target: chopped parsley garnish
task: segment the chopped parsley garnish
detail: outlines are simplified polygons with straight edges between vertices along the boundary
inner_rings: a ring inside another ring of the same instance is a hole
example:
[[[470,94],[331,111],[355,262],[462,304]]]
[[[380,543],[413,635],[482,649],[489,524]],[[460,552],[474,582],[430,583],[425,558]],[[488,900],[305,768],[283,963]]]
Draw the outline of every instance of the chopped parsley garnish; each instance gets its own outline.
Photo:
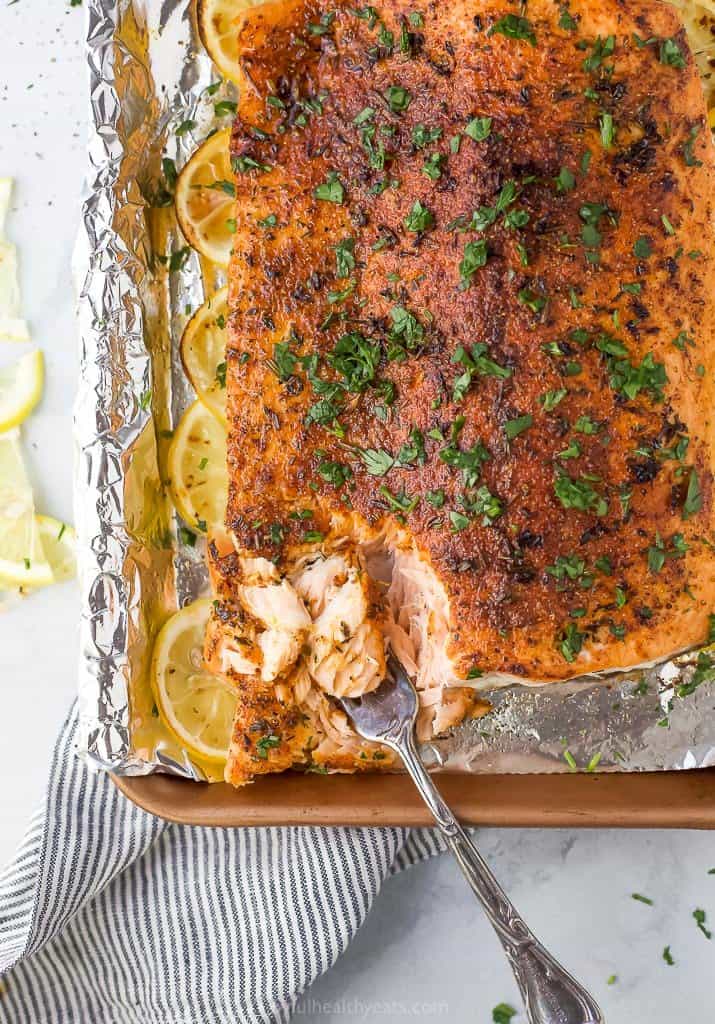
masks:
[[[655,901],[639,893],[632,893],[630,897],[634,900],[642,903],[649,906],[653,906]]]
[[[492,1020],[493,1024],[510,1024],[511,1020],[518,1012],[508,1004],[504,1003],[499,1003],[492,1011]]]
[[[574,175],[568,167],[562,166],[556,181],[559,191],[566,192],[573,190],[575,187],[576,180]]]
[[[185,527],[181,526],[178,531],[179,540],[183,544],[189,547],[194,548],[196,544],[197,537],[195,533]]]
[[[400,86],[392,85],[383,94],[389,106],[390,110],[394,113],[401,113],[407,110],[411,102],[412,98],[410,92],[406,89]]]
[[[434,142],[440,139],[442,132],[441,128],[428,129],[424,124],[417,124],[412,132],[412,142],[417,149],[421,149]]]
[[[509,368],[501,366],[487,355],[488,349],[485,343],[478,343],[469,351],[461,345],[458,346],[452,358],[452,362],[460,364],[465,367],[465,371],[455,380],[453,394],[453,401],[460,402],[470,387],[474,376],[479,375],[496,377],[500,379],[506,379],[512,376],[513,371]]]
[[[700,127],[696,126],[691,129],[685,143],[683,145],[682,150],[684,161],[687,166],[702,166],[702,162],[695,156],[694,149],[695,143],[700,132]]]
[[[702,509],[702,498],[700,489],[698,476],[695,468],[691,468],[686,496],[681,513],[682,520],[686,520],[697,513]]]
[[[565,509],[574,509],[586,512],[592,511],[599,516],[605,515],[608,509],[608,505],[605,499],[594,489],[589,481],[583,477],[575,480],[562,471],[559,471],[554,484],[554,492]]]
[[[270,214],[263,218],[258,220],[257,223],[259,227],[266,229],[272,228],[277,225],[277,216],[274,214]]]
[[[686,62],[680,48],[673,38],[666,38],[661,41],[659,51],[659,59],[661,64],[681,69],[686,67]]]
[[[668,966],[674,966],[675,962],[671,952],[670,946],[667,946],[663,949],[662,958]]]
[[[611,35],[604,40],[599,36],[592,45],[591,53],[583,63],[583,70],[590,73],[599,69],[605,58],[609,57],[614,53],[615,47],[615,36]]]
[[[373,381],[381,353],[379,345],[368,340],[360,332],[351,332],[341,336],[332,352],[327,355],[326,360],[343,378],[342,386],[351,393],[360,393]]]
[[[592,420],[588,415],[580,415],[573,425],[574,430],[587,436],[591,436],[597,433],[600,429],[600,425]]]
[[[178,138],[188,133],[193,130],[196,126],[196,121],[188,119],[181,122],[176,129],[175,133]]]
[[[672,343],[679,351],[685,351],[687,346],[695,347],[695,340],[687,331],[681,330]]]
[[[267,760],[269,755],[269,750],[280,746],[280,738],[274,734],[270,734],[262,737],[256,742],[256,753],[258,757],[264,760]]]
[[[464,250],[463,257],[459,265],[461,281],[464,287],[468,286],[473,276],[478,269],[486,265],[488,257],[487,244],[485,240],[481,239],[475,242],[471,242],[467,243]]]
[[[567,662],[572,663],[581,651],[586,638],[586,634],[579,631],[574,623],[569,623],[558,639],[558,646],[562,655]]]
[[[221,100],[214,104],[214,112],[217,117],[221,117],[229,115],[235,116],[237,112],[237,104],[235,101],[227,100]]]
[[[388,335],[389,344],[387,356],[390,361],[403,362],[408,356],[408,352],[413,351],[424,338],[425,331],[423,326],[414,314],[402,306],[396,306],[391,309],[390,313],[393,323],[392,327]]]
[[[443,489],[438,489],[433,491],[431,490],[426,492],[425,497],[426,501],[435,508],[439,509],[443,507],[445,502],[445,493]]]
[[[413,511],[420,501],[419,494],[410,498],[403,489],[397,496],[384,485],[380,485],[379,492],[392,510],[406,515]]]
[[[575,554],[558,555],[555,560],[554,564],[546,566],[546,572],[557,580],[562,582],[567,580],[572,581],[583,580],[586,569],[586,563],[581,557]],[[584,589],[591,585],[594,577],[590,576],[587,579],[587,583]]]
[[[667,382],[667,377],[664,364],[655,362],[654,358],[652,353],[647,353],[639,366],[635,366],[628,360],[622,360],[612,359],[609,366],[611,387],[616,391],[620,392],[633,400],[642,390],[649,391],[654,400],[661,401],[663,397],[663,389]]]
[[[351,237],[347,237],[335,245],[336,263],[336,275],[340,278],[348,277],[355,268],[355,259],[354,255],[355,239]]]
[[[698,927],[709,941],[712,937],[712,932],[705,926],[706,916],[706,912],[699,908],[693,911],[693,917]]]
[[[460,532],[465,529],[470,525],[470,519],[463,514],[455,510],[450,510],[449,517],[453,532]]]
[[[475,117],[465,126],[464,133],[475,141],[480,142],[488,138],[491,133],[492,123],[492,118],[488,117]]]
[[[352,478],[352,471],[349,466],[332,460],[323,459],[318,465],[317,470],[322,479],[338,488]]]
[[[385,450],[375,449],[363,449],[359,453],[366,470],[370,475],[377,476],[384,476],[393,466],[395,461],[391,454]]]
[[[577,20],[570,14],[567,7],[562,6],[560,10],[559,27],[569,31],[575,31],[578,26]]]
[[[564,388],[552,390],[546,392],[540,396],[539,400],[543,407],[545,412],[549,412],[558,406],[568,393],[568,390]]]
[[[658,574],[665,564],[667,559],[672,558],[682,558],[689,548],[684,541],[682,534],[676,533],[671,539],[671,550],[667,550],[664,541],[658,532],[656,532],[655,541],[648,549],[647,556],[649,571],[654,574]]]
[[[481,474],[482,465],[490,458],[489,452],[481,442],[477,442],[472,448],[464,450],[459,448],[453,443],[439,451],[439,458],[451,467],[461,470],[465,487],[474,487],[478,481]]]
[[[517,297],[519,301],[533,312],[537,314],[541,313],[546,306],[548,301],[546,297],[539,295],[530,288],[526,287],[519,290]]]
[[[461,496],[459,500],[462,505],[469,514],[475,516],[482,515],[482,525],[488,526],[503,513],[503,503],[496,495],[492,494],[486,486],[482,484],[472,497]]]
[[[274,344],[273,357],[268,363],[269,367],[283,383],[293,375],[297,362],[297,358],[291,350],[288,342],[281,342]]]
[[[416,200],[407,216],[404,220],[404,225],[407,230],[417,233],[424,231],[431,227],[434,223],[434,214],[418,200]]]
[[[317,186],[314,191],[315,198],[319,200],[325,201],[340,205],[344,202],[345,194],[344,188],[335,171],[330,171],[327,176],[326,182]]]
[[[411,465],[417,463],[424,466],[426,459],[426,452],[423,432],[417,428],[413,428],[410,433],[407,443],[403,444],[398,453],[396,461],[398,465],[403,466]]]
[[[533,418],[531,414],[527,414],[505,422],[504,427],[505,434],[509,440],[512,440],[529,428],[533,425]]]
[[[633,247],[635,256],[639,259],[648,259],[652,253],[652,245],[648,237],[642,236],[636,240]]]
[[[335,18],[335,12],[327,12],[322,14],[318,23],[309,23],[307,27],[310,35],[317,36],[322,36],[328,33]]]
[[[527,225],[529,221],[530,217],[527,211],[520,209],[515,209],[506,212],[504,216],[504,226],[510,229],[517,230]]]
[[[615,136],[615,131],[613,115],[607,112],[603,112],[599,118],[599,125],[601,141],[604,148],[610,148],[613,144]]]
[[[252,170],[258,170],[264,172],[271,171],[271,166],[267,164],[263,164],[249,156],[232,156],[231,161],[232,169],[237,173],[245,174]]]
[[[525,40],[535,47],[536,43],[536,36],[531,22],[526,18],[512,14],[508,14],[498,20],[492,25],[487,34],[490,36],[496,34],[500,34],[512,39]]]
[[[185,266],[191,253],[191,249],[188,245],[178,250],[172,252],[169,262],[169,271],[172,273],[181,271]]]
[[[715,675],[715,662],[712,657],[702,650],[698,655],[694,672],[688,681],[679,685],[676,689],[677,696],[683,698],[692,694],[702,683],[711,681]]]
[[[434,181],[438,180],[441,176],[442,172],[442,165],[446,159],[445,155],[440,153],[432,153],[425,161],[422,168],[423,173],[429,178]]]

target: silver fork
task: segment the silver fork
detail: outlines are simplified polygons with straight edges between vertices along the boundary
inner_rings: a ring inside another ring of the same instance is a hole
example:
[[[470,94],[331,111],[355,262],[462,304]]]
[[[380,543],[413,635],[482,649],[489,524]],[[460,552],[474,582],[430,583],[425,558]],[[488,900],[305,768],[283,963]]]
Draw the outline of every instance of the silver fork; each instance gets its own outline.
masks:
[[[342,698],[341,703],[361,737],[388,745],[400,755],[410,776],[435,819],[436,825],[456,859],[500,940],[516,978],[530,1024],[605,1024],[601,1011],[591,996],[551,955],[529,929],[498,883],[484,860],[441,796],[420,759],[415,742],[414,729],[418,708],[417,694],[402,665],[392,656],[389,661],[389,675],[377,690],[358,699]]]

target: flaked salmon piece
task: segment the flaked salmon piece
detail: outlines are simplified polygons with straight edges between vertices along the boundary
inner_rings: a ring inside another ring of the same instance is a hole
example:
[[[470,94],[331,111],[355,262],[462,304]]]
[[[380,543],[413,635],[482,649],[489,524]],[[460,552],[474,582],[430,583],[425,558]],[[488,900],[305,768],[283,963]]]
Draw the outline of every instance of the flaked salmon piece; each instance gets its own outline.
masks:
[[[320,552],[300,561],[291,575],[295,589],[310,609],[313,619],[308,640],[307,666],[311,675],[323,692],[336,696],[356,697],[375,689],[385,677],[385,642],[383,634],[382,615],[375,607],[374,587],[356,552],[346,548],[326,557]]]
[[[314,552],[297,558],[291,576],[280,578],[274,564],[266,560],[246,558],[232,550],[226,537],[209,545],[212,582],[217,599],[207,628],[205,654],[208,666],[234,683],[238,693],[237,719],[226,772],[226,780],[237,786],[257,774],[308,764],[335,771],[364,770],[372,761],[384,768],[393,761],[379,746],[362,743],[350,728],[344,714],[323,695],[358,695],[378,686],[385,674],[385,651],[376,591],[356,551],[341,544],[334,553]]]

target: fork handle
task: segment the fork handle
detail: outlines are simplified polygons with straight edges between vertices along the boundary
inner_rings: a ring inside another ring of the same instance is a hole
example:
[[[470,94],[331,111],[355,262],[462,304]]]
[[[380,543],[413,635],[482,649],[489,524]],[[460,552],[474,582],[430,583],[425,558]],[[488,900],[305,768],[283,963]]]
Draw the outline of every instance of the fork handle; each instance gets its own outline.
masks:
[[[434,818],[438,828],[458,862],[467,881],[480,902],[506,953],[522,996],[529,1024],[606,1024],[601,1011],[591,996],[555,959],[532,933],[504,892],[482,857],[443,799],[424,766],[415,745],[412,727],[410,722],[390,744],[401,756],[407,770]]]

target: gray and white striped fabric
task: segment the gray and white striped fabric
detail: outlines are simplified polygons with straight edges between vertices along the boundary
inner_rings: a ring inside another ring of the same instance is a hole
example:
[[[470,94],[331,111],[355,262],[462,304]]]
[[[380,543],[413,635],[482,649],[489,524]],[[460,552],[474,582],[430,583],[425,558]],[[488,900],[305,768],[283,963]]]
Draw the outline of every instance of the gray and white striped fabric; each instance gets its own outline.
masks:
[[[428,830],[284,828],[226,830],[172,825],[148,815],[123,798],[105,774],[93,774],[73,755],[77,716],[72,709],[55,749],[44,806],[33,820],[14,862],[0,877],[0,1022],[11,1024],[252,1024],[287,1021],[304,990],[334,963],[360,927],[388,875],[440,851],[438,839]]]

